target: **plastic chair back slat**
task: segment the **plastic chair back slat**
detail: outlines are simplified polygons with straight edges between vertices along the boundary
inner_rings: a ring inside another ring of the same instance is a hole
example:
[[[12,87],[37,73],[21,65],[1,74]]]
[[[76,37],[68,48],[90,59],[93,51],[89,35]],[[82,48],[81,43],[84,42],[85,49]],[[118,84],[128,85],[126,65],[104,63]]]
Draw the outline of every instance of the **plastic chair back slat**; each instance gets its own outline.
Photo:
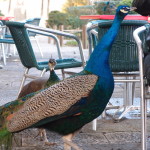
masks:
[[[35,18],[31,19],[26,20],[26,22],[24,23],[29,24],[39,26],[39,25],[41,18]],[[35,34],[37,33],[29,32],[29,36],[33,36],[33,37],[37,35]]]
[[[121,25],[119,32],[115,41],[112,48],[109,61],[110,61],[110,65],[112,72],[126,72],[135,71],[139,71],[138,54],[138,52],[136,44],[133,38],[133,31],[137,28],[147,23],[146,21],[135,21],[129,20],[131,21],[123,21],[123,23]],[[103,36],[110,27],[112,24],[112,22],[106,22],[104,23],[99,23],[99,30],[98,28],[99,40]]]
[[[12,37],[13,35],[14,41],[16,46],[22,63],[25,67],[30,68],[39,66],[37,64],[37,63],[32,47],[28,34],[28,32],[26,28],[24,28],[24,23],[20,23],[15,25],[15,22],[14,25],[11,21],[10,25],[8,21],[7,26],[9,27]]]

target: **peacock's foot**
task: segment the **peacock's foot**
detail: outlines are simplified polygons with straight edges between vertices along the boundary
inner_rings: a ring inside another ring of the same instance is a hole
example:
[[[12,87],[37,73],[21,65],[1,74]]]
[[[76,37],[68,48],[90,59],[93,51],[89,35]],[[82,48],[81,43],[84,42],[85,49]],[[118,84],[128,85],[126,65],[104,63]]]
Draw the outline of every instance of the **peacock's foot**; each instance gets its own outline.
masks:
[[[65,136],[63,136],[64,146],[64,150],[71,150],[71,147],[75,149],[76,150],[83,150],[81,148],[74,143],[73,144],[72,139],[74,135],[74,133],[70,134]]]
[[[56,145],[56,143],[52,143],[48,141],[46,133],[46,130],[41,128],[40,127],[38,135],[35,137],[40,136],[40,140],[43,141],[45,145],[52,146]]]

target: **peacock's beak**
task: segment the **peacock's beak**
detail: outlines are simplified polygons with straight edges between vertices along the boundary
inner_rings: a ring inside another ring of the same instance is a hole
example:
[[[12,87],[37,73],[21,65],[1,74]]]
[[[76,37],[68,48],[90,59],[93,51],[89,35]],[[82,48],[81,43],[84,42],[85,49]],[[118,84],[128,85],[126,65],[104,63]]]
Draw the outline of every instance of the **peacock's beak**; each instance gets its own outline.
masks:
[[[130,11],[133,11],[137,9],[136,7],[130,7]]]

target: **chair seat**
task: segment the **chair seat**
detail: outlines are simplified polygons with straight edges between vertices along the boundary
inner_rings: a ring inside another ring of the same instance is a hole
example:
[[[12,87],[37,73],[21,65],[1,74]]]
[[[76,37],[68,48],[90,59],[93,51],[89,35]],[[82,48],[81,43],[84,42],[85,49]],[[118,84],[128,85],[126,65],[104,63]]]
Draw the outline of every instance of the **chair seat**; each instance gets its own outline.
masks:
[[[0,43],[5,43],[14,44],[14,41],[10,39],[0,39]]]
[[[56,60],[57,64],[55,67],[55,70],[59,69],[72,68],[76,67],[80,67],[84,64],[83,63],[72,58],[68,59],[58,59]],[[41,71],[43,68],[47,68],[45,69],[49,70],[48,63],[48,61],[44,61],[46,62],[38,62],[38,65]]]

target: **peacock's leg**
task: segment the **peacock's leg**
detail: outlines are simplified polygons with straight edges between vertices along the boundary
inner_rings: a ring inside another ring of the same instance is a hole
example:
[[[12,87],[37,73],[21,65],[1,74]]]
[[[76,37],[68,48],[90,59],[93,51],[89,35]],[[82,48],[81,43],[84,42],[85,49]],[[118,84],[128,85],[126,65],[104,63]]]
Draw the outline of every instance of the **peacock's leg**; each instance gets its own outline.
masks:
[[[78,147],[75,143],[72,142],[72,138],[74,137],[75,133],[70,133],[72,134],[69,134],[65,136],[62,137],[64,142],[64,150],[71,150],[71,147],[75,149],[76,150],[82,150],[82,149]]]
[[[37,135],[41,135],[40,136],[44,142],[46,144],[44,145],[52,146],[57,144],[55,143],[50,143],[47,138],[46,131],[45,129],[41,128],[39,130],[39,134]]]

